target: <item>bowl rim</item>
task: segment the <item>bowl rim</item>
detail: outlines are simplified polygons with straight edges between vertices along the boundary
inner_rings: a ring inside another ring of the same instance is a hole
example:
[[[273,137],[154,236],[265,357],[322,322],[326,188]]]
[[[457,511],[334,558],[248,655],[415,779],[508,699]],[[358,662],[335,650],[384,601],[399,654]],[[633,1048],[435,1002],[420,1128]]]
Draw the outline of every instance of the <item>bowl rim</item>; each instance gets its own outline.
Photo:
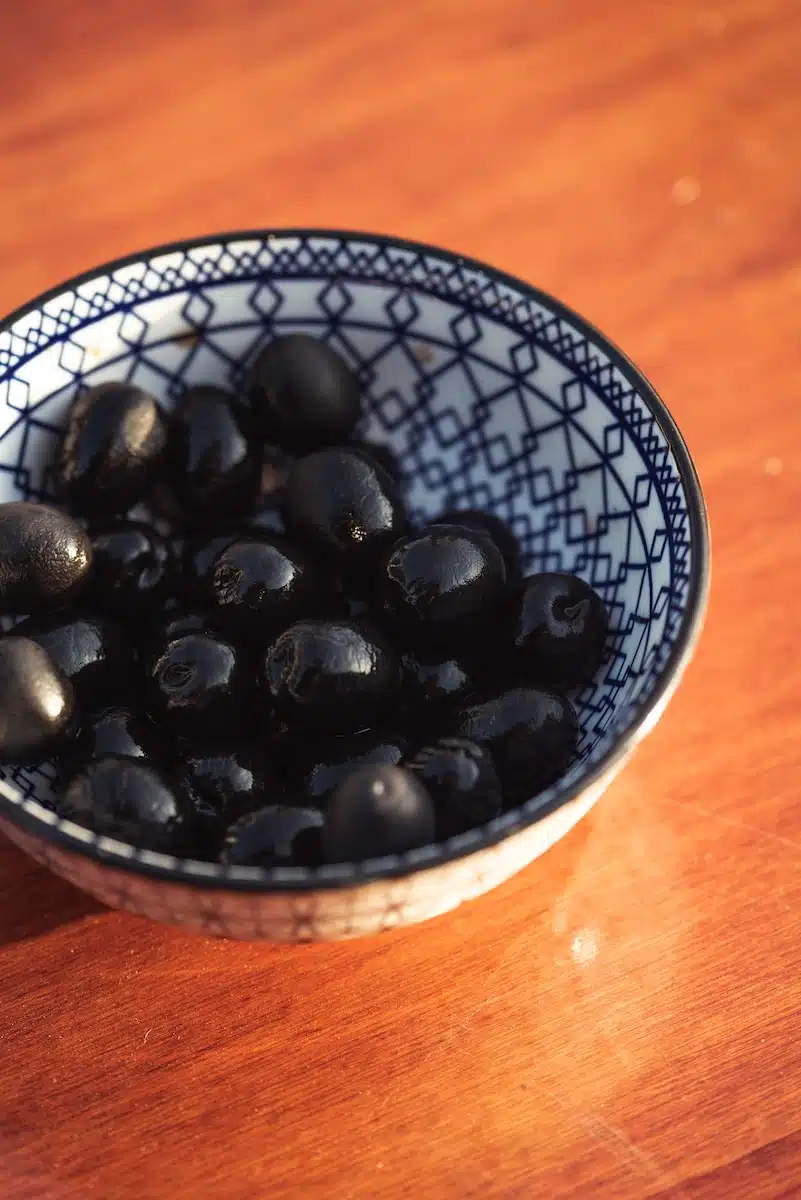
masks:
[[[484,826],[441,843],[387,858],[312,868],[264,868],[232,867],[138,850],[114,839],[99,837],[69,821],[62,821],[34,800],[25,799],[12,784],[0,779],[0,817],[57,849],[132,874],[204,890],[273,894],[338,890],[404,878],[463,859],[514,836],[570,802],[605,776],[609,778],[655,725],[675,691],[694,652],[703,626],[710,588],[710,540],[708,514],[698,473],[685,441],[665,402],[628,356],[595,325],[550,294],[516,276],[461,253],[432,244],[379,233],[324,227],[282,227],[236,230],[165,243],[119,257],[67,279],[20,306],[0,321],[0,336],[21,320],[66,292],[75,291],[96,278],[167,255],[239,242],[321,238],[363,243],[436,257],[447,264],[482,273],[488,280],[512,288],[568,324],[602,351],[635,390],[658,424],[676,464],[688,508],[690,564],[686,604],[674,642],[651,693],[632,712],[626,725],[604,753],[568,783],[559,781],[532,800]]]

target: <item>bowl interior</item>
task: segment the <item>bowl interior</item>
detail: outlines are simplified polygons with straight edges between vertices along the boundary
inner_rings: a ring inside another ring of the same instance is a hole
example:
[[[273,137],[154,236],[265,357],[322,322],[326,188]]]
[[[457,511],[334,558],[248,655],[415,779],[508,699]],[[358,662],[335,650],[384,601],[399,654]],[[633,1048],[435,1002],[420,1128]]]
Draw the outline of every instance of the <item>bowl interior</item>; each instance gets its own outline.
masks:
[[[607,660],[594,683],[575,697],[581,725],[579,758],[557,791],[566,795],[588,765],[601,759],[645,710],[668,664],[691,600],[698,548],[693,542],[694,477],[675,429],[644,381],[600,336],[554,302],[518,282],[446,253],[378,238],[313,233],[250,237],[172,248],[92,274],[25,311],[0,333],[0,501],[49,496],[48,471],[66,410],[79,387],[111,379],[131,379],[170,404],[188,383],[210,381],[237,388],[253,349],[271,332],[306,331],[330,341],[359,371],[368,399],[363,435],[392,446],[409,479],[409,505],[418,521],[449,507],[484,507],[508,520],[521,540],[528,571],[578,571],[600,592],[610,613],[613,632]],[[3,768],[0,775],[25,798],[48,802],[52,772],[47,765],[39,769]],[[553,788],[527,805],[527,812],[553,801]]]

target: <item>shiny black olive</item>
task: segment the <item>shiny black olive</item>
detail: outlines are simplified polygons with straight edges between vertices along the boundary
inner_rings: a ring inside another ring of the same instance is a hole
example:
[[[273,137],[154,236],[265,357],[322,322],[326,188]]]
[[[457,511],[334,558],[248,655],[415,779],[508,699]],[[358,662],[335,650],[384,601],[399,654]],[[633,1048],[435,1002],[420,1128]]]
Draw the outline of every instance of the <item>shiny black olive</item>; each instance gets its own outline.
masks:
[[[50,506],[21,501],[0,504],[0,613],[11,614],[40,612],[62,605],[74,597],[86,584],[92,559],[92,550],[89,538],[81,526],[67,514]]]
[[[425,786],[434,802],[438,839],[446,839],[488,822],[499,815],[502,809],[502,789],[492,758],[488,750],[465,738],[445,737],[420,749],[405,764],[407,769],[418,777]]]
[[[98,607],[136,622],[147,619],[162,608],[175,587],[176,565],[171,544],[151,526],[143,522],[126,520],[115,520],[97,525],[91,529],[94,563],[91,590],[92,599]]]
[[[576,714],[568,699],[556,694],[531,688],[520,687],[507,690],[484,702],[464,709],[455,717],[454,728],[456,734],[487,746],[494,758],[507,804],[519,804],[556,781],[566,769],[576,748],[578,729]]]
[[[285,516],[289,531],[318,551],[341,569],[355,573],[368,569],[376,559],[409,525],[398,486],[381,466],[346,448],[319,451],[299,460],[290,474],[285,501]]]
[[[533,681],[562,688],[571,688],[592,678],[602,661],[608,628],[608,620],[603,601],[590,585],[578,576],[562,573],[546,573],[533,576],[525,580],[512,624],[513,647],[512,658],[519,676],[524,673]]]
[[[126,695],[138,686],[139,679],[131,637],[109,618],[95,614],[71,611],[26,619],[14,627],[14,634],[36,641],[48,654],[55,664],[71,682],[81,707],[92,707],[109,700],[116,695]]]
[[[167,444],[167,425],[158,403],[150,394],[128,383],[110,382],[92,387],[80,394],[72,405],[55,467],[56,485],[71,510],[86,516],[106,516],[125,512],[145,497],[162,465]]]
[[[357,440],[353,440],[347,443],[347,448],[360,455],[370,461],[376,463],[387,472],[397,484],[402,486],[404,481],[403,473],[399,463],[393,451],[388,445]]]
[[[460,646],[481,625],[487,622],[506,595],[506,571],[501,553],[493,541],[484,534],[459,526],[437,525],[400,539],[389,552],[378,579],[378,596],[385,614],[396,627],[400,636],[413,645],[436,647],[440,651]]]
[[[318,809],[292,805],[270,805],[262,809],[242,817],[228,829],[221,858],[223,862],[233,865],[266,867],[314,867],[321,864],[321,834],[324,816]]]
[[[0,761],[7,763],[33,763],[62,748],[62,744],[75,732],[75,700],[72,684],[40,645],[26,638],[10,635],[0,640]]]
[[[219,553],[210,566],[205,580],[207,588],[206,601],[222,621],[233,630],[257,634],[265,640],[298,619],[321,612],[325,591],[322,578],[313,562],[283,537],[266,535],[232,541]]]
[[[440,659],[408,653],[402,656],[402,706],[405,718],[411,725],[431,728],[443,715],[463,706],[474,695],[476,688],[468,669],[458,658]]]
[[[296,449],[306,450],[340,442],[348,438],[361,416],[361,389],[356,375],[340,354],[323,342],[302,332],[276,337],[259,351],[251,368],[247,390],[248,417],[251,429],[256,436]]]
[[[435,519],[435,523],[459,525],[488,534],[498,547],[503,556],[509,581],[519,580],[522,576],[522,560],[519,540],[507,522],[494,514],[482,510],[472,509],[450,510]]]
[[[305,753],[307,769],[310,757],[314,760],[310,768],[306,770],[303,782],[303,793],[317,806],[323,808],[332,793],[340,783],[358,768],[368,765],[399,765],[408,749],[408,744],[403,738],[369,729],[354,734],[331,738],[324,742],[319,742],[310,747],[308,741],[300,746],[301,753]]]
[[[193,817],[188,799],[178,790],[171,787],[154,768],[141,759],[107,757],[88,764],[69,784],[57,805],[58,815],[85,827],[97,834],[114,838],[142,849],[180,855],[185,854],[191,844]]]
[[[276,773],[268,763],[259,748],[250,740],[230,739],[215,739],[197,749],[186,761],[183,768],[183,777],[189,790],[212,806],[229,824],[241,816],[282,798],[284,789]]]
[[[360,862],[365,859],[398,854],[432,843],[435,836],[434,808],[427,790],[417,777],[401,767],[374,765],[362,767],[348,776],[335,791],[329,800],[323,831],[323,853],[326,863]]]
[[[216,521],[250,512],[255,508],[260,491],[262,467],[258,450],[249,444],[240,426],[231,394],[216,386],[199,385],[188,389],[180,398],[174,411],[170,432],[169,468],[172,486],[193,523],[212,520]]]
[[[158,763],[166,761],[167,749],[163,736],[145,714],[131,707],[115,704],[86,715],[83,720],[80,733],[72,755],[74,762],[85,762],[111,756],[127,758],[145,759]]]
[[[231,642],[206,634],[189,634],[170,642],[151,668],[149,683],[149,708],[154,720],[191,739],[242,729],[252,718],[253,696],[252,680],[246,662]]]
[[[246,814],[283,799],[284,789],[276,774],[267,763],[263,754],[249,740],[229,739],[214,739],[191,754],[182,767],[182,785],[192,799],[201,851],[205,857],[214,858],[219,856],[227,827]]]
[[[268,649],[264,662],[264,681],[275,706],[288,722],[336,732],[352,732],[375,723],[395,698],[399,682],[399,662],[394,650],[369,623],[359,620],[320,620],[308,619],[294,623],[278,637]]]

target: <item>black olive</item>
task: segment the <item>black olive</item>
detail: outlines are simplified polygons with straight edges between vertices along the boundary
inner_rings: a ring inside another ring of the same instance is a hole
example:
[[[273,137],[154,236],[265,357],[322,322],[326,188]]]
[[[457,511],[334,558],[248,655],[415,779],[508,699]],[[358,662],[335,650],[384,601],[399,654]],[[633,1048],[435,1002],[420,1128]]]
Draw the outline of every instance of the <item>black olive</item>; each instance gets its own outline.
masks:
[[[384,612],[404,639],[413,645],[437,647],[440,651],[463,644],[501,603],[506,593],[506,573],[503,558],[495,543],[484,534],[457,526],[432,526],[400,539],[393,547],[385,561],[378,579],[378,595]]]
[[[387,472],[397,484],[402,486],[404,482],[403,472],[393,450],[387,445],[357,440],[353,440],[348,443],[346,448],[377,464]]]
[[[58,815],[89,829],[99,835],[110,837],[147,850],[179,855],[186,854],[192,834],[192,811],[188,800],[179,790],[171,788],[155,769],[143,760],[119,757],[106,757],[89,764],[71,781],[57,805]]]
[[[92,550],[89,538],[81,526],[67,514],[50,506],[20,501],[0,504],[0,612],[7,614],[34,613],[58,607],[74,597],[86,584],[92,559]]]
[[[40,645],[26,638],[11,635],[0,640],[0,761],[8,763],[31,763],[42,759],[56,750],[75,732],[75,702],[72,684]]]
[[[578,727],[575,710],[565,697],[542,690],[521,687],[507,690],[484,702],[464,709],[456,716],[454,727],[457,734],[487,746],[493,756],[507,803],[520,804],[557,780],[569,764],[577,743]]]
[[[212,741],[198,749],[186,760],[183,770],[183,777],[189,789],[213,807],[229,824],[243,815],[262,807],[271,800],[275,801],[283,797],[284,789],[277,775],[258,748],[248,740],[226,739]]]
[[[317,806],[323,808],[335,788],[357,768],[368,765],[399,765],[409,747],[404,739],[390,734],[383,734],[370,729],[353,734],[331,738],[324,742],[319,742],[310,748],[307,741],[300,746],[301,753],[305,753],[306,763],[313,755],[314,765],[306,771],[303,783],[304,794]]]
[[[299,460],[290,475],[285,502],[285,515],[289,531],[316,549],[339,567],[350,572],[363,571],[408,528],[408,521],[398,486],[381,466],[346,448],[319,451]]]
[[[273,868],[298,866],[313,867],[322,864],[321,835],[324,815],[316,808],[290,805],[271,805],[241,818],[228,829],[221,858],[223,862],[233,865]]]
[[[151,668],[149,683],[149,700],[151,715],[156,721],[191,739],[241,729],[252,716],[253,692],[249,672],[238,651],[231,642],[208,634],[189,634],[170,642]]]
[[[320,612],[325,591],[322,579],[314,563],[281,535],[265,536],[232,541],[212,561],[205,579],[206,593],[205,600],[227,627],[264,636],[265,640],[298,619]]]
[[[111,756],[127,758],[145,759],[155,762],[165,762],[167,753],[164,740],[160,732],[144,714],[130,707],[116,704],[101,709],[85,717],[82,723],[81,731],[72,756],[75,762],[85,762]]]
[[[170,435],[170,474],[172,485],[193,524],[211,519],[217,521],[247,513],[254,509],[259,495],[262,471],[260,457],[255,448],[250,446],[239,424],[231,394],[215,386],[199,385],[188,389],[179,400],[173,414]]]
[[[491,755],[488,750],[465,738],[445,737],[420,749],[406,762],[405,767],[423,782],[434,803],[438,838],[446,839],[483,824],[498,816],[502,809],[502,789]]]
[[[519,580],[522,576],[523,567],[519,540],[508,524],[501,518],[492,513],[475,509],[450,510],[435,519],[435,524],[449,524],[462,526],[488,534],[498,547],[503,556],[509,581]]]
[[[571,688],[592,678],[602,661],[608,628],[608,620],[603,601],[590,585],[578,576],[562,573],[544,573],[525,580],[512,626],[513,644],[512,659],[520,676],[523,672],[534,681],[562,688]]]
[[[81,707],[91,707],[109,700],[115,695],[126,695],[138,685],[138,673],[130,637],[110,619],[99,615],[64,612],[42,617],[28,618],[14,628],[14,634],[36,641],[46,652],[72,684]]]
[[[349,437],[361,417],[361,389],[355,374],[339,353],[323,342],[301,332],[276,337],[259,351],[251,368],[247,390],[248,415],[251,429],[257,437],[296,449],[304,450],[342,442]]]
[[[249,740],[217,739],[193,753],[185,762],[182,769],[182,784],[192,800],[199,837],[199,848],[204,857],[218,858],[224,840],[226,828],[241,817],[283,797],[284,789],[276,774],[268,765],[262,753]]]
[[[408,653],[402,656],[402,705],[405,717],[411,725],[429,727],[444,715],[464,705],[476,693],[475,685],[465,665],[458,658],[440,659]]]
[[[428,792],[415,775],[398,766],[374,765],[362,767],[348,776],[335,791],[329,801],[323,831],[323,856],[328,863],[353,862],[402,853],[431,843],[435,836],[434,810]]]
[[[167,425],[158,403],[150,394],[128,383],[110,382],[92,387],[80,394],[72,404],[56,464],[56,481],[62,496],[72,510],[86,516],[106,516],[125,512],[146,496],[161,466],[167,444]]]
[[[133,622],[145,620],[162,609],[175,585],[176,566],[171,544],[151,526],[143,522],[126,520],[116,520],[96,525],[91,529],[94,564],[91,592],[94,602],[104,610],[120,615]]]
[[[298,621],[279,635],[268,650],[264,662],[264,680],[275,705],[288,722],[336,732],[352,732],[376,722],[395,697],[399,682],[399,663],[393,648],[368,623],[358,620],[308,620]]]

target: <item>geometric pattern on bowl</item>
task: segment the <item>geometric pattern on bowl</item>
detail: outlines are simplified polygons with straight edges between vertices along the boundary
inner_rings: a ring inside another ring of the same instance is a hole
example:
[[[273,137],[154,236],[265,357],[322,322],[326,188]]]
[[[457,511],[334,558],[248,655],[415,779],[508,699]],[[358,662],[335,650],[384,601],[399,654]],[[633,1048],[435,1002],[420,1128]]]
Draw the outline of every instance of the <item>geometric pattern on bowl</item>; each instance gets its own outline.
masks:
[[[53,769],[0,768],[0,822],[30,851],[108,902],[199,928],[242,936],[341,936],[432,914],[497,881],[469,864],[490,856],[516,869],[550,842],[547,831],[566,824],[613,774],[633,745],[655,722],[676,684],[701,626],[708,579],[708,545],[703,499],[689,455],[669,415],[646,381],[604,337],[547,295],[483,265],[433,248],[370,235],[291,231],[240,235],[160,249],[91,273],[11,317],[0,332],[0,500],[50,497],[49,469],[65,414],[78,389],[109,379],[127,379],[151,391],[169,406],[188,383],[212,382],[237,388],[257,346],[269,335],[303,330],[330,343],[356,368],[368,399],[361,434],[392,447],[409,481],[408,499],[414,519],[422,520],[447,507],[481,507],[508,520],[520,540],[528,571],[565,570],[582,574],[603,597],[613,625],[609,653],[594,682],[575,697],[581,730],[578,758],[563,780],[518,809],[445,845],[356,866],[268,871],[182,862],[99,839],[47,813]],[[266,888],[282,919],[266,926],[250,916]],[[190,897],[179,910],[163,904],[168,881]],[[414,889],[433,896],[428,908],[412,903]],[[339,903],[348,920],[323,920]],[[317,922],[291,916],[305,904]],[[406,897],[401,908],[389,897],[402,888]]]

